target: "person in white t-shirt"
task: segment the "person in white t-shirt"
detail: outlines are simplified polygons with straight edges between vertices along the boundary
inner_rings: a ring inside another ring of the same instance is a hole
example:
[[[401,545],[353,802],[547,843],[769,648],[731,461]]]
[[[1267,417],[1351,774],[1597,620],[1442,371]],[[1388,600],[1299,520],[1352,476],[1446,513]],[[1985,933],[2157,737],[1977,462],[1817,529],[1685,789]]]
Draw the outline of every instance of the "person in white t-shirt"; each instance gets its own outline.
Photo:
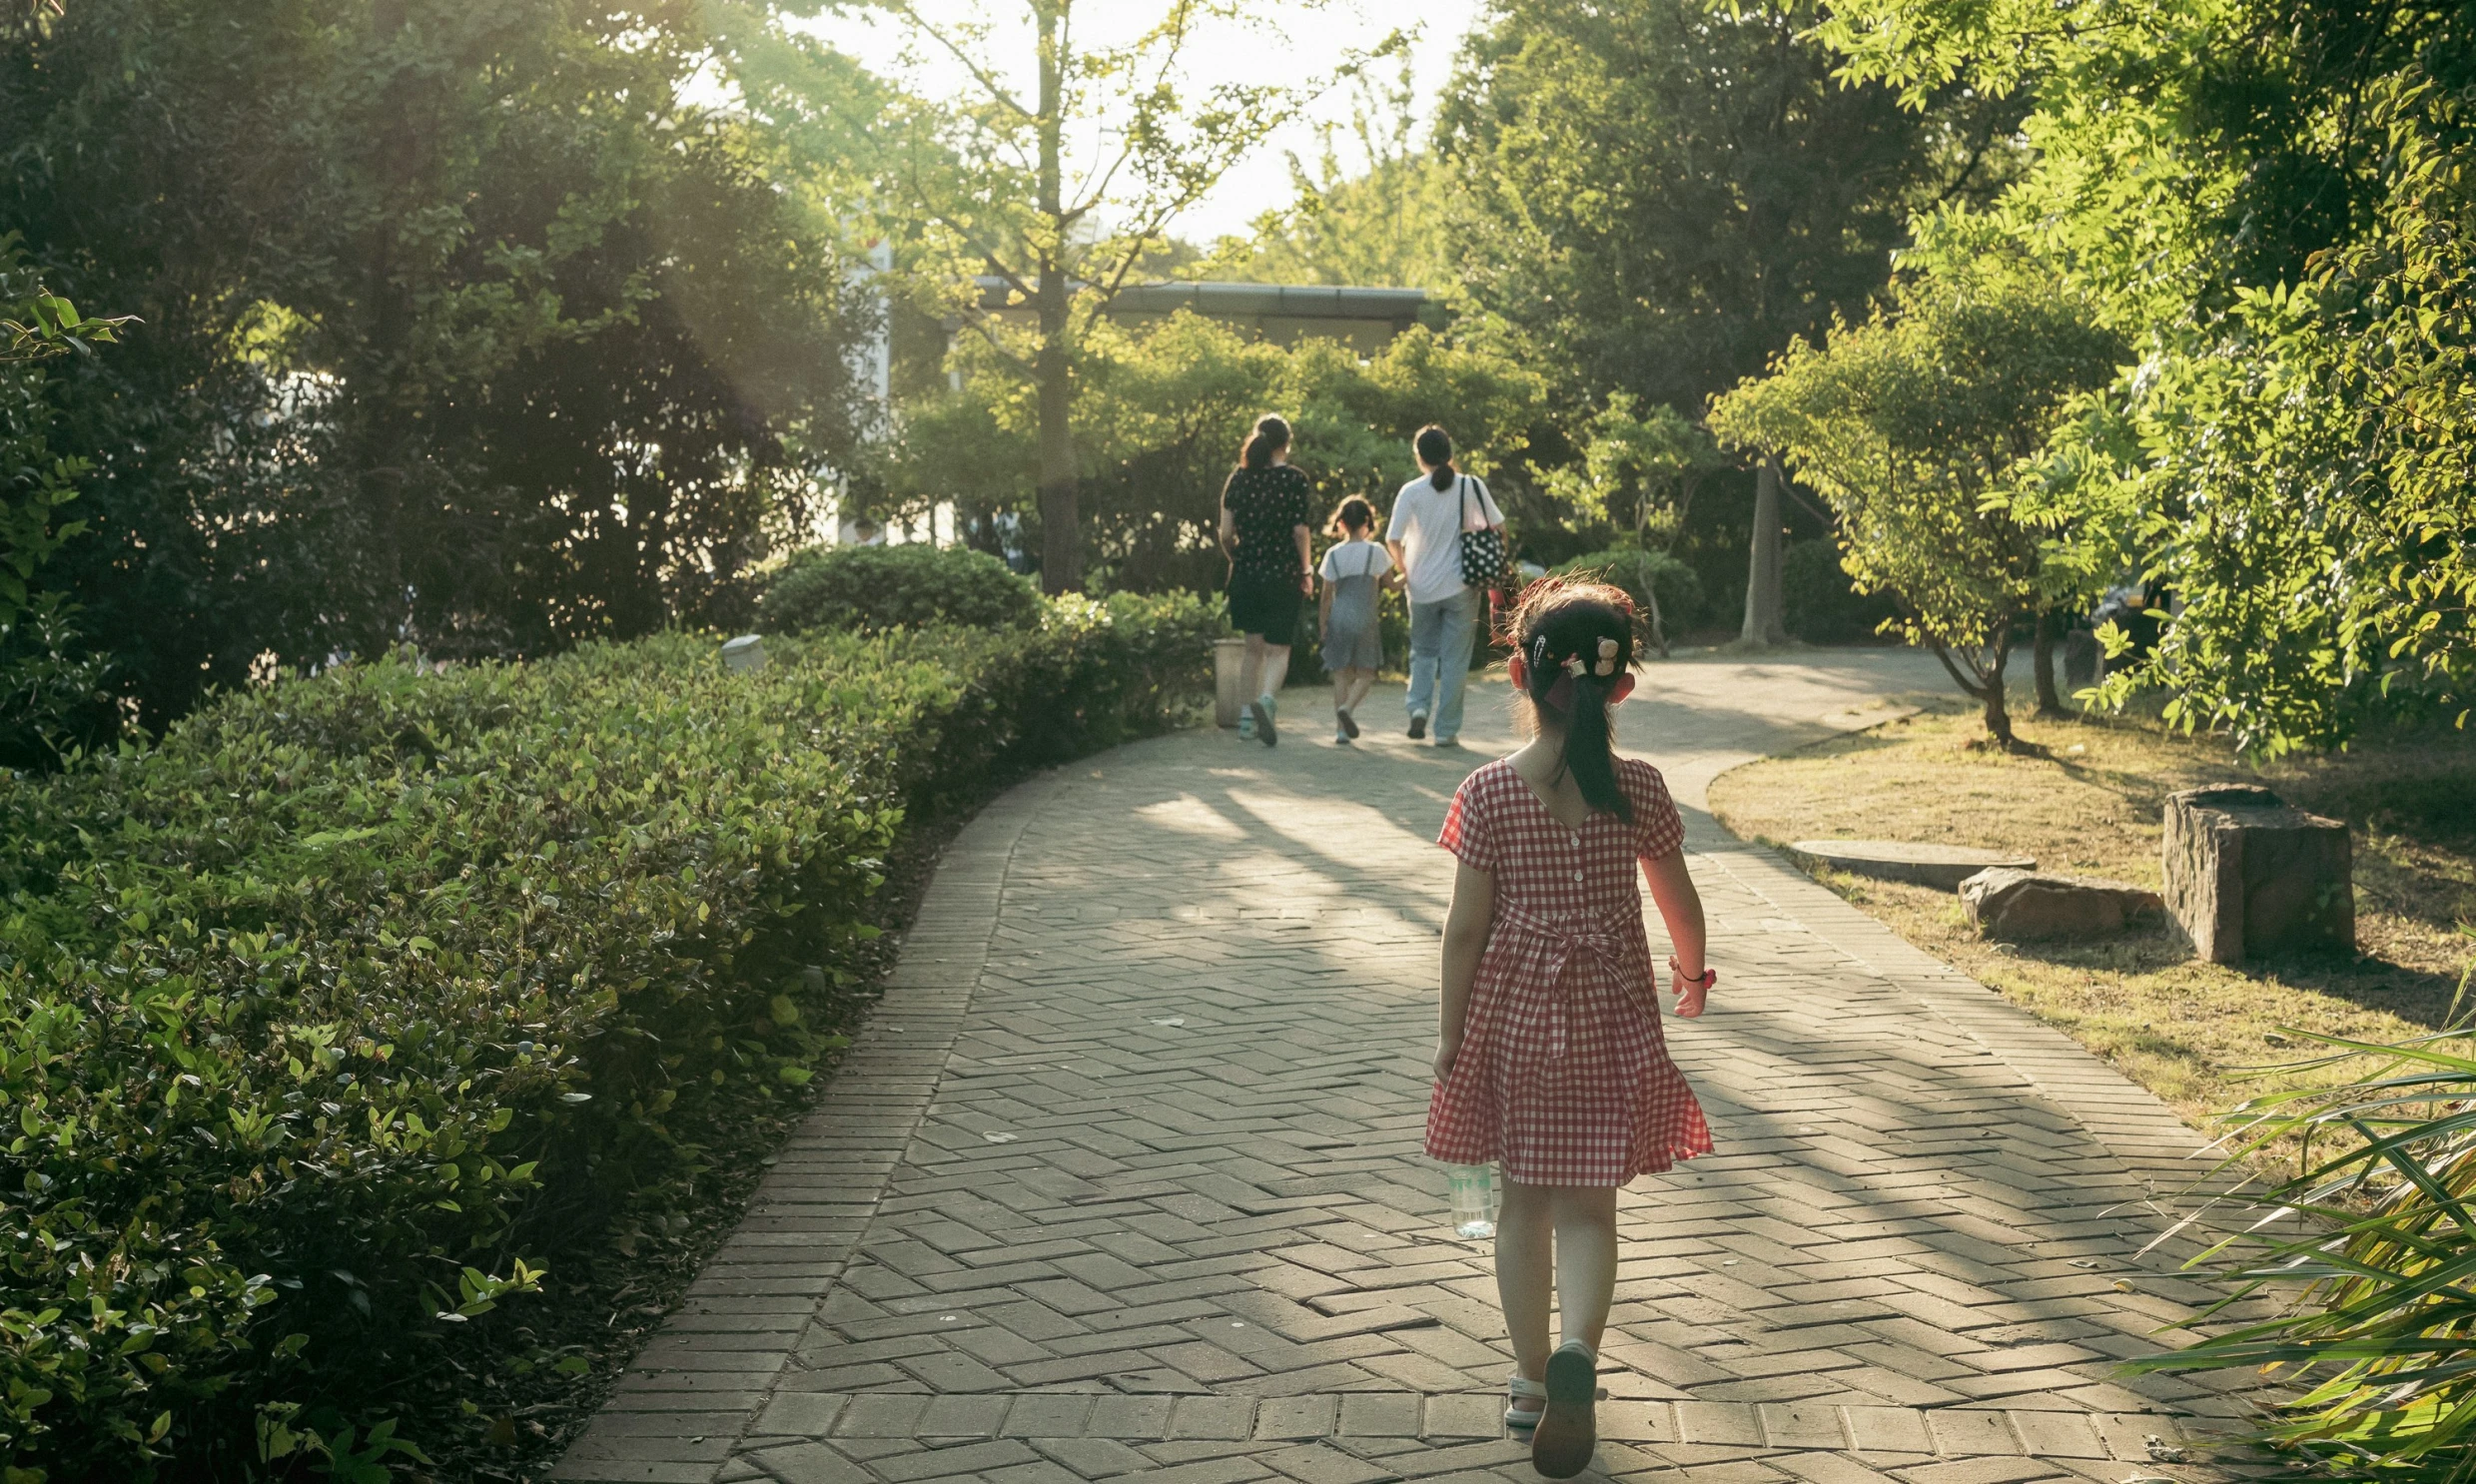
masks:
[[[1411,624],[1407,705],[1409,738],[1424,738],[1431,722],[1437,747],[1456,747],[1462,720],[1464,692],[1483,593],[1462,581],[1459,537],[1464,530],[1500,529],[1505,521],[1482,480],[1459,472],[1452,463],[1453,444],[1443,428],[1431,423],[1417,432],[1413,448],[1423,475],[1398,491],[1385,532],[1386,545],[1405,580]]]

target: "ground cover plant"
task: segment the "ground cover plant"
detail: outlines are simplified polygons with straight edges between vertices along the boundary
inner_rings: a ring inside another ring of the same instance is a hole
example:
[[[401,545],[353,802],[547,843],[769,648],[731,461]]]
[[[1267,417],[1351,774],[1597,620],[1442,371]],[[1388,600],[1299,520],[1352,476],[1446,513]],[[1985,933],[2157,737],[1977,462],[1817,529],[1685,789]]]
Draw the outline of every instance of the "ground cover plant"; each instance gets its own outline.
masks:
[[[1776,843],[1831,836],[1941,841],[2018,852],[2051,869],[2158,885],[2161,800],[2173,789],[2233,779],[2264,782],[2295,802],[2348,821],[2354,832],[2359,956],[2262,962],[2235,968],[2196,962],[2160,929],[2086,943],[1995,944],[1978,938],[1951,892],[1824,873],[1825,882],[1920,946],[2055,1024],[2162,1098],[2195,1127],[2215,1131],[2215,1115],[2275,1086],[2336,1086],[2362,1069],[2326,1066],[2253,1081],[2243,1070],[2298,1062],[2306,1049],[2282,1028],[2301,1028],[2374,1044],[2430,1033],[2444,1025],[2470,948],[2455,926],[2476,917],[2476,741],[2446,728],[2389,734],[2342,753],[2249,769],[2223,740],[2174,736],[2152,723],[2129,719],[2022,720],[2017,731],[2047,755],[2011,755],[1989,746],[1973,718],[1939,710],[1728,772],[1710,790],[1714,811],[1737,834]]]
[[[536,1290],[558,1290],[560,1254],[621,1219],[663,1225],[694,1208],[713,1141],[792,1103],[837,1043],[816,1013],[868,956],[874,893],[905,830],[970,803],[994,778],[1168,726],[1204,685],[1210,614],[1194,599],[1061,600],[1035,628],[779,636],[761,673],[725,672],[709,636],[669,635],[524,665],[434,669],[401,657],[221,698],[148,746],[81,760],[51,779],[0,779],[0,1113],[11,1132],[0,1189],[0,1458],[16,1481],[362,1476],[439,1440],[399,1427],[411,1393],[483,1386],[475,1356],[584,1367],[582,1358],[527,1356],[501,1342]]]
[[[2251,1101],[2228,1118],[2232,1158],[2281,1143],[2312,1150],[2290,1177],[2244,1196],[2264,1213],[2262,1222],[2195,1259],[2231,1281],[2228,1299],[2205,1319],[2222,1319],[2234,1304],[2269,1296],[2249,1322],[2218,1326],[2192,1347],[2138,1362],[2149,1369],[2257,1368],[2286,1382],[2287,1401],[2264,1420],[2259,1440],[2319,1465],[2318,1476],[2346,1480],[2464,1479],[2470,1468],[2469,1442],[2476,1425],[2476,1369],[2468,1360],[2472,1300],[2462,1282],[2476,1236],[2465,1202],[2476,1189],[2475,1059],[2468,1055],[2476,1035],[2462,1022],[2446,1032],[2379,1049],[2335,1037],[2310,1038],[2334,1061],[2356,1073],[2334,1089],[2291,1089]]]

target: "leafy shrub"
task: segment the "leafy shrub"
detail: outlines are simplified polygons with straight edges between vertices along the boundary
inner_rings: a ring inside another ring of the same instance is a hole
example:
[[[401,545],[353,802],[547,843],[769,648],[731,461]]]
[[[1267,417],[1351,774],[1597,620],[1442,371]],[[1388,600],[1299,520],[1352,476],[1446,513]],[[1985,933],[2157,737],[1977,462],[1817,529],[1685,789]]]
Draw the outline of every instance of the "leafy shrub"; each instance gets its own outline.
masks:
[[[896,545],[808,547],[794,554],[768,585],[760,605],[760,626],[775,634],[821,629],[869,631],[947,623],[992,629],[1029,627],[1040,623],[1043,610],[1038,590],[996,557],[967,548],[913,543]]]
[[[1694,569],[1667,553],[1628,547],[1587,553],[1555,568],[1559,574],[1587,573],[1624,589],[1632,596],[1647,625],[1650,597],[1655,591],[1663,624],[1671,638],[1704,619],[1705,599],[1701,579]]]
[[[1856,642],[1874,635],[1885,620],[1894,616],[1896,608],[1889,596],[1858,594],[1842,565],[1836,543],[1828,538],[1791,542],[1783,550],[1782,575],[1784,623],[1794,637],[1817,644]]]
[[[1037,628],[781,637],[761,673],[725,672],[710,637],[672,635],[525,664],[435,671],[396,658],[221,698],[150,746],[85,758],[55,777],[0,783],[0,1114],[10,1131],[0,1192],[0,1464],[55,1484],[96,1479],[258,1477],[262,1460],[342,1441],[305,1442],[304,1406],[366,1429],[395,1377],[439,1369],[500,1302],[537,1284],[539,1255],[629,1205],[660,1201],[696,1169],[702,1132],[801,1086],[838,1040],[810,1028],[808,1011],[856,954],[883,858],[906,819],[955,804],[1006,774],[1161,728],[1208,688],[1210,612],[1193,597],[1045,604]]]
[[[2467,1207],[2476,1190],[2476,1034],[2464,1026],[2385,1048],[2302,1031],[2289,1034],[2331,1047],[2334,1060],[2373,1052],[2382,1058],[2362,1076],[2336,1088],[2304,1088],[2255,1099],[2231,1116],[2240,1146],[2230,1164],[2273,1144],[2303,1138],[2307,1155],[2295,1176],[2242,1197],[2265,1211],[2253,1231],[2213,1248],[2201,1258],[2236,1285],[2221,1307],[2268,1291],[2283,1299],[2274,1317],[2236,1325],[2185,1349],[2134,1361],[2137,1368],[2167,1370],[2237,1368],[2280,1376],[2289,1397],[2258,1426],[2260,1440],[2313,1457],[2322,1477],[2346,1480],[2463,1478],[2476,1442],[2476,1303],[2462,1277],[2476,1261],[2476,1226]]]

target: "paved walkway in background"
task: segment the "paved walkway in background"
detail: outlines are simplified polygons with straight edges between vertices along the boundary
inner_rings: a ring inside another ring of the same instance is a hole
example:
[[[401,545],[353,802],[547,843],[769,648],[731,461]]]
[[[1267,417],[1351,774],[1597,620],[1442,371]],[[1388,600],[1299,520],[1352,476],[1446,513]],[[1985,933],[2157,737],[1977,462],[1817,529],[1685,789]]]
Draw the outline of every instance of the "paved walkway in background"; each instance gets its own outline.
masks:
[[[978,818],[945,858],[882,1006],[742,1224],[552,1477],[570,1481],[1223,1481],[1536,1478],[1497,1422],[1507,1358],[1486,1245],[1451,1235],[1440,1172],[1419,1154],[1449,860],[1429,842],[1463,773],[1512,746],[1500,685],[1477,693],[1463,753],[1412,746],[1396,732],[1397,691],[1370,700],[1365,743],[1333,748],[1320,697],[1293,690],[1276,752],[1209,731],[1144,742],[1025,784]],[[1727,765],[1895,715],[1900,694],[1945,686],[1931,658],[1896,652],[1847,652],[1765,664],[1709,658],[1659,665],[1622,717],[1626,743],[1669,771],[1724,978],[1706,1019],[1670,1025],[1670,1045],[1712,1116],[1719,1152],[1623,1193],[1621,1278],[1607,1345],[1597,1477],[1940,1484],[2202,1475],[2175,1451],[2241,1404],[2189,1380],[2115,1372],[2204,1292],[2170,1273],[2180,1250],[2136,1257],[2196,1173],[2195,1139],[2161,1105],[2074,1046],[1709,820],[1706,786]]]

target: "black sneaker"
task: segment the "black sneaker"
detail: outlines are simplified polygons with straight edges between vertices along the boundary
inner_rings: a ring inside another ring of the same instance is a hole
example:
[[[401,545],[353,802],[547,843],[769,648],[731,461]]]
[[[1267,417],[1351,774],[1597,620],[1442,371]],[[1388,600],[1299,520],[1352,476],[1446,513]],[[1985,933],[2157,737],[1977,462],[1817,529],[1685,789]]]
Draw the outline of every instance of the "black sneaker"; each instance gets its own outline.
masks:
[[[1427,713],[1419,710],[1410,714],[1407,736],[1413,740],[1419,740],[1425,737],[1428,719]]]
[[[1355,740],[1360,734],[1360,729],[1351,712],[1345,709],[1336,709],[1336,716],[1340,729],[1349,738]]]
[[[1277,734],[1273,712],[1259,699],[1249,703],[1249,711],[1255,722],[1255,738],[1267,747],[1277,746]]]

